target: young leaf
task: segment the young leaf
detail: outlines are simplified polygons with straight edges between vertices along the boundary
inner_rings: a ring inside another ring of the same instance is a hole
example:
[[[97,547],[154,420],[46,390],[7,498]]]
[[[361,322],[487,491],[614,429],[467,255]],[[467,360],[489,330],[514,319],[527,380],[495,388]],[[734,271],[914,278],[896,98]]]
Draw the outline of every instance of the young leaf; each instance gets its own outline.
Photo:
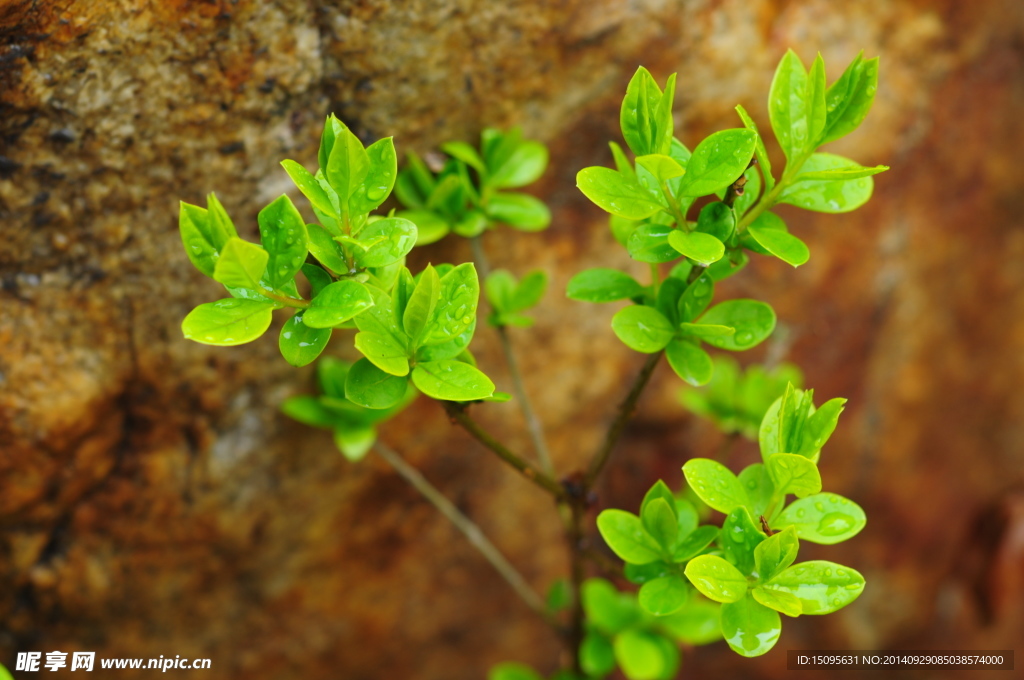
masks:
[[[493,169],[488,180],[488,185],[498,188],[515,188],[528,185],[539,179],[548,165],[548,149],[542,144],[535,141],[523,141],[518,144],[513,152],[501,166]]]
[[[426,395],[439,400],[452,401],[472,401],[482,399],[492,395],[495,388],[493,382],[483,373],[469,364],[452,360],[419,362],[412,371],[412,380],[415,386]]]
[[[635,260],[648,263],[658,263],[669,262],[678,258],[679,254],[677,250],[668,243],[669,235],[676,232],[671,226],[657,224],[641,224],[632,231],[627,242],[627,249],[631,257]]]
[[[755,300],[737,299],[720,303],[706,312],[700,319],[701,324],[725,326],[735,328],[734,334],[703,338],[705,342],[719,348],[734,351],[742,351],[752,348],[769,336],[774,329],[776,321],[775,313],[769,305]]]
[[[630,81],[620,109],[620,127],[626,143],[636,156],[658,152],[659,140],[657,126],[657,115],[663,93],[647,69],[640,66]],[[672,138],[670,129],[668,138]]]
[[[706,384],[712,379],[714,368],[711,358],[699,345],[689,340],[677,338],[670,341],[666,348],[666,357],[674,372],[683,380],[693,386],[700,386]]]
[[[407,379],[383,371],[365,358],[354,363],[348,373],[345,385],[345,395],[348,400],[363,407],[373,409],[387,409],[401,402],[405,395],[407,384]]]
[[[644,288],[637,281],[627,274],[619,270],[603,268],[596,268],[583,271],[573,277],[567,285],[567,297],[574,300],[601,303],[633,298],[643,295]]]
[[[719,239],[712,235],[695,231],[689,233],[679,230],[673,230],[668,237],[668,242],[676,251],[705,266],[721,259],[725,252],[724,245]]]
[[[809,141],[807,149],[812,150],[816,147],[824,129],[826,121],[826,79],[824,63],[820,53],[816,57],[808,74],[807,89],[807,114]]]
[[[376,440],[377,433],[373,426],[342,426],[334,428],[334,443],[346,459],[352,462],[356,462],[364,458]]]
[[[685,575],[699,592],[710,599],[722,603],[735,602],[743,598],[747,590],[747,578],[731,564],[723,558],[712,555],[701,555],[690,560],[685,570]]]
[[[836,494],[824,493],[803,498],[795,501],[784,509],[781,514],[772,521],[772,528],[780,529],[793,526],[798,537],[814,543],[831,545],[851,538],[860,532],[866,524],[866,516],[863,510],[855,503]]]
[[[689,285],[678,304],[679,318],[684,322],[691,322],[705,311],[713,296],[714,292],[714,282],[707,272],[703,273]]]
[[[580,661],[581,669],[589,675],[602,677],[613,671],[616,665],[612,643],[605,637],[597,633],[588,633],[584,638],[580,648]]]
[[[765,654],[776,644],[781,633],[781,622],[778,612],[763,605],[748,595],[739,601],[723,605],[721,611],[721,623],[723,636],[733,651],[745,657],[755,657]]]
[[[577,175],[577,187],[593,202],[607,212],[626,219],[639,220],[649,217],[662,209],[661,205],[641,186],[635,176],[628,176],[605,167],[591,167],[581,170]]]
[[[775,490],[771,477],[763,464],[757,463],[748,466],[739,474],[738,479],[745,490],[749,499],[748,508],[755,517],[764,514],[770,502]]]
[[[819,615],[834,612],[855,600],[863,590],[865,582],[863,576],[857,571],[841,565],[825,561],[807,561],[790,566],[762,586],[767,589],[782,591],[796,596],[801,602],[803,614]]]
[[[343,214],[351,213],[350,199],[361,189],[365,190],[364,184],[370,171],[371,162],[366,150],[356,136],[346,126],[342,125],[336,129],[334,142],[326,166],[322,166],[327,180],[338,195],[340,209]]]
[[[506,192],[493,194],[485,207],[486,215],[495,221],[506,224],[522,231],[533,232],[543,230],[551,223],[551,212],[544,203],[530,194]]]
[[[799,445],[794,452],[809,458],[816,462],[824,445],[835,430],[839,418],[845,407],[846,399],[836,398],[825,403],[808,417],[799,434]]]
[[[300,164],[292,160],[285,160],[280,163],[296,186],[309,201],[311,205],[319,211],[335,218],[339,218],[337,207],[333,204],[328,195],[312,173]]]
[[[649,613],[659,617],[673,614],[683,608],[688,602],[690,595],[690,587],[684,579],[676,573],[646,582],[641,588],[638,594],[638,601],[641,607]]]
[[[758,545],[754,552],[755,568],[757,572],[759,582],[763,583],[771,580],[794,562],[797,556],[799,548],[799,543],[794,529],[788,528],[767,538]]]
[[[463,334],[475,322],[479,295],[479,281],[474,265],[470,263],[465,263],[444,274],[438,281],[438,289],[437,302],[429,315],[423,334],[422,344],[430,345],[448,342]]]
[[[857,179],[872,176],[888,170],[888,166],[863,167],[854,163],[848,166],[839,167],[828,170],[802,172],[794,178],[795,182],[814,180],[844,180]]]
[[[771,192],[774,188],[775,184],[775,180],[772,174],[770,161],[762,138],[756,124],[746,111],[741,105],[737,105],[736,109],[746,128],[758,135],[755,144],[755,157],[763,175],[765,180],[765,192]]]
[[[677,193],[683,196],[702,196],[711,194],[730,185],[745,172],[753,156],[757,137],[756,133],[746,129],[731,129],[714,133],[701,142],[694,151],[688,163]]]
[[[703,502],[714,509],[727,514],[737,507],[745,505],[750,501],[736,476],[725,466],[711,459],[699,458],[689,460],[682,468],[688,484]]]
[[[642,305],[634,305],[623,309],[616,313],[612,320],[612,329],[622,342],[634,350],[645,353],[653,353],[665,348],[676,333],[670,321],[654,308]]]
[[[182,322],[182,330],[184,337],[203,344],[226,346],[240,345],[260,337],[267,329],[271,323],[273,310],[282,307],[278,302],[230,298],[200,305],[191,311]]]
[[[266,266],[267,280],[274,289],[280,288],[292,280],[298,272],[305,260],[308,248],[306,227],[301,215],[287,196],[282,195],[258,213],[258,221],[262,244],[270,256]]]
[[[780,195],[779,202],[791,204],[809,210],[828,213],[842,213],[852,211],[867,202],[873,191],[873,180],[869,175],[855,179],[809,179],[805,181],[797,181],[785,188]],[[803,172],[818,176],[821,172],[850,167],[854,163],[843,157],[826,153],[813,153],[803,166]]]
[[[398,217],[389,217],[373,221],[360,231],[358,239],[363,242],[373,244],[361,252],[357,250],[355,256],[357,266],[365,268],[387,266],[400,261],[417,243],[416,225],[409,220]]]
[[[746,229],[752,238],[768,252],[796,268],[809,260],[810,253],[808,247],[798,238],[781,229],[767,228],[757,224],[761,219],[774,214],[765,212]]]
[[[678,650],[662,638],[652,633],[631,628],[615,636],[613,643],[615,657],[623,673],[628,680],[663,680],[674,676],[678,663]]]
[[[821,489],[821,479],[816,463],[798,454],[777,453],[768,456],[765,464],[777,493],[782,494],[792,493],[800,498],[819,493]]]
[[[397,376],[406,376],[409,372],[408,352],[405,346],[396,341],[392,334],[382,334],[364,331],[356,334],[354,342],[355,347],[372,363],[383,372]]]
[[[310,224],[306,227],[308,238],[308,248],[315,258],[328,270],[337,273],[348,273],[349,267],[344,258],[344,254],[339,245],[323,227],[315,224]]]
[[[626,511],[615,509],[601,511],[597,518],[597,526],[602,537],[614,553],[626,562],[636,564],[645,564],[659,560],[662,552],[658,545],[645,531],[640,518]]]
[[[645,504],[641,511],[641,520],[645,530],[664,550],[668,554],[672,553],[678,538],[678,523],[674,508],[674,500],[670,502],[662,498],[656,498]]]
[[[332,333],[331,329],[316,329],[306,326],[302,321],[303,312],[300,310],[287,321],[282,328],[279,338],[279,347],[283,357],[290,364],[297,367],[305,366],[311,363],[320,355],[330,339]]]
[[[791,617],[798,617],[802,612],[802,606],[800,600],[791,594],[780,590],[770,590],[758,584],[751,592],[753,599],[765,606]]]
[[[226,228],[223,222],[214,220],[208,210],[181,201],[180,206],[179,221],[180,233],[183,245],[190,260],[204,275],[212,277],[216,262],[225,243],[231,238],[236,237],[233,226],[228,222],[230,229]]]
[[[636,160],[637,164],[647,170],[656,181],[658,188],[670,179],[682,176],[686,172],[682,165],[669,156],[661,154],[648,154],[650,155],[639,156]]]
[[[772,128],[790,164],[796,162],[812,149],[816,139],[811,136],[812,112],[824,111],[824,90],[820,91],[821,102],[811,100],[811,95],[819,96],[818,87],[809,88],[809,79],[804,66],[800,59],[792,50],[788,50],[778,66],[769,92],[769,115]]]
[[[437,305],[440,293],[440,280],[436,270],[429,264],[420,276],[415,288],[408,300],[402,319],[402,323],[406,334],[418,345],[421,337]]]
[[[878,58],[863,60],[862,55],[858,55],[838,80],[826,91],[827,115],[826,122],[819,145],[823,145],[846,135],[858,127],[868,112],[874,100],[878,77]]]
[[[354,317],[369,308],[374,304],[367,287],[353,280],[343,280],[331,284],[322,290],[320,294],[312,300],[311,307],[304,312],[303,321],[306,325],[312,328],[329,328],[340,324]]]
[[[270,256],[265,249],[236,237],[228,240],[224,246],[214,268],[213,279],[229,287],[245,288],[260,291],[260,282]]]
[[[760,543],[766,539],[766,535],[759,529],[746,507],[740,506],[735,508],[729,513],[724,522],[720,534],[720,543],[723,553],[728,561],[734,565],[745,576],[749,575],[755,570],[755,550]]]

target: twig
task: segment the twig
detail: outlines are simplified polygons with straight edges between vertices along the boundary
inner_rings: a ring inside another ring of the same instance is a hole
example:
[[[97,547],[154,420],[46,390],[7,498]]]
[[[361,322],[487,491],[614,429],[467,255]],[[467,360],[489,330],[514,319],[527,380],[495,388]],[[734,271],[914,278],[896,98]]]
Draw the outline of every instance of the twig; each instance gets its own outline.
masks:
[[[479,526],[467,517],[417,470],[406,462],[397,452],[378,441],[373,445],[373,450],[384,459],[408,482],[460,531],[464,534],[472,546],[481,553],[484,557],[529,607],[549,622],[553,622],[542,599],[531,587],[515,568],[483,533]]]
[[[496,328],[512,381],[514,393],[523,415],[535,450],[542,468],[550,477],[556,475],[541,422],[533,408],[527,394],[517,359],[506,327],[500,324]],[[479,235],[470,239],[476,263],[484,280],[490,275],[491,269]]]
[[[585,476],[583,486],[586,491],[590,490],[607,463],[613,450],[629,419],[636,407],[637,402],[661,358],[664,351],[660,351],[650,355],[637,376],[629,393],[618,409],[618,414],[609,429],[599,451],[591,461]]]
[[[514,453],[483,430],[465,411],[465,405],[457,402],[441,401],[443,407],[452,421],[460,425],[479,442],[489,449],[539,487],[549,492],[559,502],[565,498],[565,491],[564,487],[529,461]]]

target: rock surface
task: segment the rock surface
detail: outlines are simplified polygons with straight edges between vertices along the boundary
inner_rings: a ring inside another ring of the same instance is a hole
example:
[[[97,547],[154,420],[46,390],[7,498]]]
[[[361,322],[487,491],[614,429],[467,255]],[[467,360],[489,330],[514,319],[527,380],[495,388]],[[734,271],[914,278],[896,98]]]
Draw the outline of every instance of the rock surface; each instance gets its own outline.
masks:
[[[822,464],[827,487],[863,502],[871,523],[853,542],[807,555],[849,563],[865,573],[870,585],[858,603],[834,617],[788,621],[776,652],[755,661],[736,658],[722,644],[686,653],[683,674],[784,677],[784,648],[1008,648],[1023,637],[1024,389],[1024,231],[1017,203],[1024,187],[1018,161],[1024,146],[1024,6],[1013,1],[856,3],[741,1],[502,3],[473,0],[360,1],[0,0],[0,515],[0,661],[26,650],[96,651],[102,656],[211,658],[211,678],[477,679],[496,661],[515,659],[554,669],[559,647],[473,550],[380,460],[351,466],[334,453],[328,437],[290,422],[275,410],[283,396],[309,389],[311,372],[291,370],[277,355],[274,334],[238,349],[209,348],[181,340],[180,318],[218,289],[189,266],[176,231],[177,204],[216,191],[246,237],[254,238],[257,209],[291,187],[279,159],[313,163],[322,117],[334,110],[366,140],[394,134],[399,150],[426,151],[451,138],[473,140],[483,125],[518,125],[552,146],[552,167],[536,190],[554,209],[554,226],[540,237],[500,232],[487,238],[494,264],[520,271],[539,265],[552,274],[552,289],[533,329],[516,333],[527,374],[562,469],[581,465],[641,360],[618,343],[607,328],[612,309],[568,302],[560,293],[571,274],[587,266],[627,264],[597,212],[573,187],[578,168],[609,162],[606,141],[617,138],[618,100],[638,63],[662,78],[679,69],[677,128],[686,142],[738,123],[730,109],[740,102],[767,128],[765,101],[774,65],[790,45],[807,60],[820,48],[833,78],[859,49],[882,56],[882,83],[866,126],[833,148],[866,164],[891,164],[868,207],[846,216],[791,213],[793,229],[812,246],[812,261],[798,270],[761,260],[725,292],[770,300],[789,330],[789,349],[820,396],[852,399]],[[385,437],[485,528],[539,590],[565,569],[560,535],[549,502],[446,423],[439,408],[423,399],[386,430]],[[631,507],[656,477],[678,486],[681,463],[718,445],[717,435],[677,406],[678,380],[661,370],[611,467],[600,503]],[[514,404],[481,408],[479,419],[527,450]],[[416,253],[415,264],[470,258],[467,245],[449,240]],[[503,380],[495,337],[481,330],[478,357]],[[742,445],[731,460],[743,464],[755,451]]]

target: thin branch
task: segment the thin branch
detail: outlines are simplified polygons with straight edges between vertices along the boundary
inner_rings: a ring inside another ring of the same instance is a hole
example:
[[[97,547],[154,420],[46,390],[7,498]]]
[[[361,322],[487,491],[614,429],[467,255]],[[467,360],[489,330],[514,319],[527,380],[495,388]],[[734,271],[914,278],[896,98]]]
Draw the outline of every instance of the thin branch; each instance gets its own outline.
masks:
[[[660,351],[650,355],[637,376],[629,393],[618,409],[618,414],[609,429],[599,451],[591,461],[584,479],[584,489],[590,490],[607,463],[616,444],[636,406],[638,399],[649,381],[664,351]]]
[[[552,621],[543,601],[515,568],[483,533],[479,526],[467,517],[417,470],[409,464],[395,451],[379,441],[374,444],[373,450],[384,459],[408,482],[460,531],[464,534],[472,546],[477,549],[527,605],[546,620]]]
[[[565,498],[565,488],[553,478],[537,468],[534,464],[511,451],[481,428],[465,411],[465,405],[457,402],[441,401],[443,407],[452,421],[460,425],[479,442],[489,449],[539,487],[547,491],[559,502]]]
[[[535,411],[527,394],[517,359],[506,326],[497,326],[496,328],[512,381],[514,394],[524,417],[531,440],[542,468],[550,476],[555,478],[556,474],[543,430],[543,426]],[[489,261],[483,248],[481,236],[470,238],[475,260],[482,276],[485,280],[491,271]]]

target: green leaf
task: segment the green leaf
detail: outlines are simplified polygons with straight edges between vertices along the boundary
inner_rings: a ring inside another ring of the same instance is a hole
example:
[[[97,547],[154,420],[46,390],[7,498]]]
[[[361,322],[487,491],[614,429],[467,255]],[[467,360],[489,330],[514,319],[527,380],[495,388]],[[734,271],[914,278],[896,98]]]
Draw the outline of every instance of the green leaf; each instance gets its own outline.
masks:
[[[778,66],[769,93],[769,115],[772,128],[789,162],[794,164],[812,150],[818,137],[812,135],[812,127],[818,120],[818,112],[824,112],[824,89],[819,91],[817,79],[812,86],[804,66],[800,59],[792,50],[788,50]]]
[[[846,399],[836,398],[828,401],[810,415],[807,419],[800,432],[799,437],[800,444],[795,452],[817,462],[821,450],[836,428],[839,418],[845,407]]]
[[[789,593],[778,590],[771,590],[759,585],[754,588],[751,592],[753,599],[763,605],[792,617],[798,617],[802,612],[802,606],[800,600]]]
[[[376,430],[373,426],[351,427],[335,427],[334,434],[334,443],[345,458],[352,462],[356,462],[364,458],[376,440],[377,436]]]
[[[735,333],[735,328],[727,326],[696,323],[683,322],[679,324],[681,333],[685,335],[703,339],[716,338],[731,335]]]
[[[697,344],[689,340],[675,338],[666,347],[666,357],[673,370],[681,379],[693,386],[700,386],[706,384],[712,379],[714,367],[710,356]]]
[[[183,245],[190,260],[196,268],[206,276],[213,276],[216,262],[225,243],[236,236],[234,229],[229,220],[215,220],[207,210],[181,201],[180,206],[179,221],[180,233]],[[216,201],[211,193],[211,200]]]
[[[809,260],[810,253],[808,247],[798,238],[783,230],[772,228],[766,228],[757,224],[762,218],[773,214],[765,212],[755,222],[748,227],[747,232],[768,252],[796,268]]]
[[[321,291],[333,281],[330,275],[322,268],[312,263],[307,263],[302,265],[301,270],[309,282],[311,290],[311,298],[319,295]]]
[[[640,585],[653,580],[672,574],[676,573],[676,568],[663,560],[640,565],[629,563],[624,564],[623,572],[626,579],[632,583]]]
[[[792,565],[763,585],[765,589],[781,591],[794,595],[800,600],[803,614],[819,615],[834,612],[855,600],[862,593],[865,583],[863,576],[858,572],[845,566],[826,561],[810,561]]]
[[[521,664],[513,663],[503,663],[495,666],[491,669],[488,675],[488,680],[544,680],[541,676],[529,667]]]
[[[606,268],[596,268],[583,271],[573,277],[567,285],[567,297],[574,300],[601,303],[609,302],[641,296],[645,289],[632,277],[622,271]]]
[[[337,208],[333,204],[325,191],[313,174],[300,164],[292,160],[285,160],[280,163],[296,186],[309,201],[311,205],[321,212],[336,218],[340,217]]]
[[[798,537],[814,543],[831,545],[851,538],[860,532],[866,524],[866,516],[862,508],[855,503],[837,494],[825,493],[805,497],[795,501],[784,509],[781,514],[772,521],[773,528],[780,529],[793,526]]]
[[[318,386],[325,395],[344,399],[344,386],[351,363],[328,356],[319,362],[316,367]]]
[[[609,226],[613,236],[617,242],[626,247],[630,236],[636,227],[640,224],[638,221],[630,220],[613,215],[609,217]]]
[[[316,329],[306,326],[302,321],[303,312],[300,310],[287,321],[282,328],[279,338],[279,347],[283,357],[290,364],[297,367],[305,366],[311,363],[320,355],[328,343],[332,333],[331,329]]]
[[[464,214],[456,221],[452,227],[452,231],[456,234],[468,238],[478,236],[486,230],[490,224],[486,215],[482,212],[478,210],[470,210]]]
[[[318,160],[320,168],[326,168],[338,133],[345,127],[334,114],[330,114],[327,118],[322,132],[321,141],[318,152]]]
[[[486,173],[487,171],[483,160],[475,149],[470,145],[461,141],[451,141],[441,145],[441,150],[450,156],[463,162],[481,173]]]
[[[634,350],[645,353],[654,353],[666,347],[673,338],[675,331],[670,321],[654,308],[642,305],[634,305],[623,309],[616,313],[612,320],[612,329],[622,342]]]
[[[731,129],[714,133],[701,142],[694,151],[687,165],[686,170],[678,189],[678,194],[685,196],[704,196],[729,186],[745,172],[753,156],[757,137],[756,133],[746,129]]]
[[[760,543],[766,539],[766,535],[760,530],[746,507],[740,506],[733,509],[726,518],[721,529],[719,542],[726,559],[735,566],[745,576],[752,574],[755,568],[755,550]]]
[[[597,518],[597,526],[602,537],[614,553],[626,562],[637,564],[646,564],[660,559],[661,551],[658,545],[646,532],[639,517],[623,510],[609,509],[601,512]]]
[[[735,602],[743,598],[747,590],[747,581],[745,576],[734,566],[724,559],[714,555],[700,555],[689,561],[685,569],[685,575],[699,592],[710,599],[722,603]]]
[[[267,280],[274,289],[281,288],[295,277],[305,260],[307,252],[307,231],[301,215],[287,196],[283,195],[259,212],[258,221],[262,244],[270,256],[266,266]]]
[[[265,332],[271,323],[273,310],[282,306],[277,303],[265,301],[230,298],[200,305],[191,311],[182,322],[182,331],[185,338],[204,344],[223,346],[231,346],[243,344],[259,337]]]
[[[437,304],[440,293],[440,279],[433,266],[428,265],[420,276],[415,288],[409,298],[402,317],[402,324],[406,334],[413,339],[414,344],[418,345]]]
[[[315,224],[310,224],[306,227],[308,238],[308,249],[314,256],[326,269],[336,273],[348,273],[349,267],[345,260],[344,255],[339,245],[323,227]]]
[[[677,259],[679,255],[677,250],[669,244],[669,236],[676,231],[670,226],[658,224],[642,224],[633,230],[627,242],[627,250],[632,258],[639,261],[649,263],[660,263],[667,262]]]
[[[755,657],[767,653],[777,642],[781,634],[781,621],[777,612],[756,601],[750,595],[736,602],[723,605],[721,609],[721,623],[723,635],[732,650],[745,657]]]
[[[345,125],[335,129],[335,139],[326,165],[321,166],[330,185],[338,194],[340,209],[343,214],[353,212],[349,200],[360,191],[365,191],[365,186],[371,167],[370,157],[360,141]]]
[[[312,300],[310,308],[305,311],[303,318],[304,323],[311,328],[329,328],[340,324],[352,318],[371,307],[374,303],[366,286],[352,280],[342,280],[331,284],[323,289],[319,295]]]
[[[395,340],[393,335],[363,331],[355,335],[354,346],[372,363],[383,372],[397,376],[406,376],[410,372],[407,348]]]
[[[718,538],[719,534],[717,527],[710,525],[704,525],[697,528],[678,544],[673,554],[673,561],[676,563],[686,562],[704,551],[712,542]]]
[[[763,515],[770,503],[775,490],[769,474],[762,463],[756,463],[748,466],[739,474],[738,479],[745,490],[749,499],[748,507],[754,516]]]
[[[776,321],[775,313],[770,306],[762,302],[748,299],[739,299],[723,302],[713,307],[700,317],[700,324],[719,325],[735,328],[735,334],[703,338],[705,342],[719,348],[734,351],[742,351],[752,348],[768,337],[774,329]]]
[[[547,288],[548,278],[546,272],[539,270],[533,270],[525,275],[516,286],[509,311],[516,312],[526,311],[539,303]]]
[[[878,76],[878,57],[866,61],[859,54],[838,80],[826,91],[827,117],[819,145],[825,144],[845,136],[858,127],[870,109],[876,93]]]
[[[678,512],[674,496],[669,488],[660,478],[647,492],[641,504],[640,513],[641,517],[643,516],[645,509],[652,501],[660,498],[667,503],[675,521]],[[686,532],[693,530],[691,526]]]
[[[616,635],[613,641],[615,657],[624,675],[630,680],[664,680],[674,675],[678,661],[678,650],[670,644],[667,649],[662,638],[648,632],[632,629]]]
[[[844,180],[857,179],[875,175],[888,170],[888,166],[863,167],[854,163],[850,165],[829,170],[816,171],[810,172],[802,172],[794,178],[794,182],[798,182],[812,180]]]
[[[807,149],[812,150],[818,145],[818,141],[821,137],[826,121],[826,79],[824,63],[820,53],[818,53],[808,75],[807,88],[807,112],[808,128],[810,137]]]
[[[720,620],[721,605],[699,596],[691,597],[687,605],[680,611],[672,615],[659,619],[658,623],[671,637],[680,642],[691,645],[703,645],[720,640],[722,636]]]
[[[736,212],[722,201],[717,201],[708,204],[701,209],[695,230],[700,233],[712,236],[719,241],[725,242],[733,235],[736,225]]]
[[[213,279],[227,286],[252,289],[257,291],[261,290],[260,281],[270,256],[265,249],[236,237],[228,240],[224,246],[214,268]]]
[[[580,648],[580,664],[583,671],[592,676],[603,676],[613,671],[616,665],[613,647],[610,641],[602,635],[594,633],[589,633],[584,638]]]
[[[775,184],[775,180],[772,174],[770,160],[765,147],[763,139],[760,134],[757,125],[742,106],[737,105],[736,110],[741,118],[746,128],[756,133],[757,137],[755,144],[755,157],[761,170],[762,174],[765,179],[765,189],[766,193],[770,193],[774,188]]]
[[[474,265],[470,263],[464,263],[443,275],[438,282],[438,301],[434,306],[423,329],[422,344],[427,345],[442,344],[458,337],[475,324],[479,295],[479,281]]]
[[[641,512],[641,522],[648,535],[654,539],[664,550],[666,554],[671,554],[678,538],[678,524],[674,506],[674,500],[668,501],[662,498],[656,498],[643,505]]]
[[[690,589],[686,581],[680,575],[674,574],[649,581],[642,586],[638,594],[638,601],[642,608],[655,616],[665,616],[675,613],[685,606],[690,596]]]
[[[770,581],[794,562],[797,556],[799,548],[799,543],[794,528],[788,528],[763,540],[756,548],[754,552],[755,568],[757,572],[759,582],[763,583]]]
[[[660,312],[674,325],[679,324],[678,304],[687,287],[686,281],[669,276],[661,282],[657,289],[656,308]]]
[[[517,283],[515,278],[508,270],[498,269],[493,271],[485,280],[485,293],[488,300],[494,309],[500,313],[511,312]]]
[[[207,214],[209,221],[209,231],[211,242],[217,249],[222,249],[229,239],[237,237],[237,232],[227,212],[214,193],[207,194]]]
[[[493,169],[487,183],[496,188],[514,188],[528,185],[540,178],[547,166],[549,157],[547,148],[541,143],[534,141],[524,141],[519,143],[510,156],[498,167]]]
[[[637,607],[634,595],[619,593],[611,583],[598,577],[585,580],[581,588],[581,599],[587,621],[600,631],[609,635],[613,635],[636,624],[641,617],[642,611]]]
[[[364,357],[354,363],[348,373],[345,385],[345,397],[354,403],[369,409],[387,409],[401,402],[406,394],[407,379],[383,371]]]
[[[602,167],[590,167],[582,170],[577,174],[577,187],[593,202],[607,212],[626,219],[639,220],[649,217],[662,209],[661,205],[652,198],[650,193],[643,188],[635,177],[622,174],[614,170]]]
[[[711,277],[705,271],[688,286],[678,303],[679,316],[682,322],[691,322],[706,310],[714,294],[714,283]]]
[[[699,458],[689,460],[682,468],[688,484],[703,502],[714,509],[727,514],[737,507],[747,505],[749,500],[737,477],[725,466],[711,459]]]
[[[637,164],[647,170],[657,182],[657,186],[660,187],[670,179],[682,176],[686,172],[683,166],[674,159],[669,156],[661,154],[650,154],[641,156],[636,159]]]
[[[459,361],[449,360],[419,362],[412,371],[412,380],[415,386],[426,395],[439,400],[452,401],[470,401],[482,399],[489,396],[494,392],[495,386],[487,376],[473,366]]]
[[[432,211],[423,209],[400,211],[395,216],[413,222],[416,226],[416,246],[422,246],[436,242],[448,234],[450,230],[450,225],[443,217]]]
[[[686,232],[674,229],[668,236],[668,242],[673,248],[684,255],[701,264],[707,265],[721,259],[725,252],[724,245],[720,240],[713,236],[699,232]]]
[[[543,230],[551,223],[551,212],[544,203],[533,196],[522,193],[505,193],[493,194],[485,207],[486,215],[497,222],[506,224],[522,231],[533,232]]]
[[[845,213],[856,209],[868,201],[873,191],[873,181],[869,175],[855,179],[813,179],[795,182],[784,189],[779,198],[780,202],[794,205],[809,210],[828,213]],[[833,154],[823,153],[813,153],[803,167],[803,172],[819,177],[818,173],[857,165],[848,159]]]
[[[814,462],[797,454],[777,453],[769,456],[765,462],[766,468],[778,494],[794,494],[800,498],[819,493],[822,485],[819,470]]]
[[[311,395],[299,395],[285,400],[280,406],[282,413],[299,422],[312,427],[325,428],[333,428],[338,420],[338,416],[331,410],[321,404],[320,399]]]
[[[657,116],[663,93],[647,69],[641,66],[630,80],[620,110],[620,127],[626,143],[636,156],[661,152]],[[667,134],[671,138],[671,129]]]
[[[372,244],[362,252],[356,251],[355,258],[357,265],[364,268],[375,267],[385,267],[401,260],[417,244],[417,229],[414,223],[406,219],[398,217],[390,217],[373,221],[360,231],[358,240]]]

